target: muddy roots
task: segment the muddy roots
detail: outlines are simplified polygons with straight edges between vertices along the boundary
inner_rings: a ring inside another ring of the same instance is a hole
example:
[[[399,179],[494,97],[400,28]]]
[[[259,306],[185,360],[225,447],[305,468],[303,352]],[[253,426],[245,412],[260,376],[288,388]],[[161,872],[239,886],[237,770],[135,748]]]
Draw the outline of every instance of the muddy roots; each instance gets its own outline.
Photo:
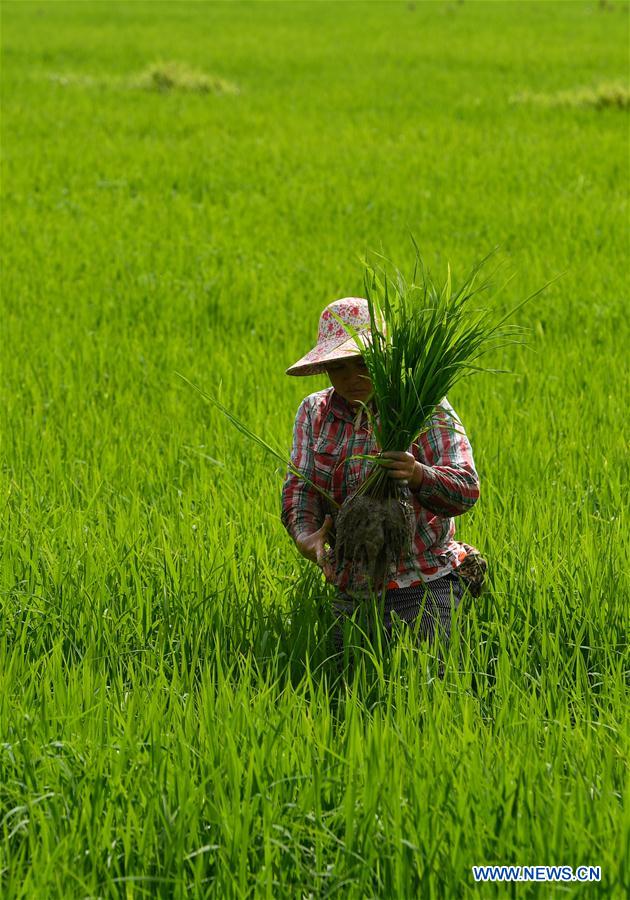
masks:
[[[402,555],[410,552],[416,524],[413,507],[403,494],[378,499],[367,495],[353,496],[345,500],[337,516],[336,529],[335,557],[339,571],[350,565],[351,578],[365,576],[376,589],[381,586],[387,574],[396,566]]]

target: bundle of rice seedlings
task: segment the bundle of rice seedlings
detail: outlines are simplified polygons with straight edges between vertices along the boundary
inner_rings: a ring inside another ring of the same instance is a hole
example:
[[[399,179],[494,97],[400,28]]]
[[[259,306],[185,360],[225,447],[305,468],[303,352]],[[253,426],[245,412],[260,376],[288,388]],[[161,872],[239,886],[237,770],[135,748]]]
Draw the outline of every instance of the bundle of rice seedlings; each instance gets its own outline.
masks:
[[[445,284],[437,285],[424,267],[415,241],[416,257],[413,278],[409,284],[399,270],[366,264],[365,290],[370,312],[370,336],[364,342],[353,328],[343,325],[355,339],[372,380],[376,417],[364,403],[379,451],[406,451],[427,427],[438,405],[463,376],[483,370],[478,364],[482,356],[507,341],[513,340],[516,330],[504,323],[530,296],[497,322],[490,311],[477,305],[478,296],[489,289],[490,281],[480,281],[480,273],[489,256],[476,265],[457,291],[452,288],[450,266]],[[416,522],[408,488],[391,478],[379,457],[369,457],[372,461],[371,471],[353,495],[346,498],[336,518],[335,554],[338,572],[348,567],[352,576],[364,576],[374,589],[379,589],[388,572],[411,550]]]

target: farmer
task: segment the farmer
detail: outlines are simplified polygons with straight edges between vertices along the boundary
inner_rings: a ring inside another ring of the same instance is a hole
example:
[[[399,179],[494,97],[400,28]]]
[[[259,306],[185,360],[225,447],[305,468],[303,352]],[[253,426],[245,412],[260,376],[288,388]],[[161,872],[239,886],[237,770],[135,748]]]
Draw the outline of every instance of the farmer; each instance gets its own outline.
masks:
[[[294,428],[291,462],[312,484],[287,471],[282,493],[282,522],[304,557],[320,566],[328,582],[338,587],[333,607],[337,623],[332,636],[337,653],[343,650],[343,618],[353,614],[370,591],[367,582],[335,568],[333,551],[325,547],[332,542],[334,509],[313,484],[327,492],[339,504],[357,489],[371,468],[369,460],[349,458],[379,452],[362,402],[374,412],[371,380],[355,341],[335,317],[360,332],[369,333],[369,311],[366,299],[345,297],[330,304],[320,315],[317,345],[287,370],[287,375],[306,376],[326,372],[332,387],[307,395],[298,408]],[[486,565],[477,549],[455,540],[454,518],[472,508],[479,495],[479,482],[468,440],[458,419],[453,430],[453,410],[444,398],[429,427],[406,452],[383,452],[389,476],[408,486],[416,520],[412,551],[386,578],[383,612],[386,634],[391,635],[391,612],[417,630],[421,639],[432,640],[438,628],[444,640],[450,637],[452,608],[457,608],[467,588],[474,597],[480,593]]]

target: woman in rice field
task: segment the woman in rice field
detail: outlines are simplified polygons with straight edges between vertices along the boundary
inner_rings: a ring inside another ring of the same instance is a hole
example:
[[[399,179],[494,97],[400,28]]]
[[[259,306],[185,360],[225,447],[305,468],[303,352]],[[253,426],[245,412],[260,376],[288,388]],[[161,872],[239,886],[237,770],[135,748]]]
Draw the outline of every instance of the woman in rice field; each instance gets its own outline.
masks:
[[[355,342],[335,317],[359,331],[369,330],[369,311],[366,299],[346,298],[331,303],[320,316],[317,345],[287,370],[288,375],[305,376],[327,372],[332,387],[308,395],[300,404],[295,421],[291,459],[294,466],[309,479],[312,485],[288,471],[282,490],[282,521],[303,556],[321,567],[327,580],[338,588],[334,607],[337,623],[332,636],[337,653],[343,650],[343,619],[356,611],[370,590],[367,580],[335,564],[334,552],[325,546],[332,543],[336,512],[312,483],[332,496],[338,504],[355,491],[371,467],[367,459],[349,459],[358,454],[374,454],[378,450],[362,402],[374,412],[371,380]],[[445,398],[437,409],[430,426],[405,452],[383,452],[389,476],[407,485],[416,521],[411,553],[386,576],[383,612],[386,635],[391,635],[392,613],[417,630],[420,639],[433,640],[437,629],[446,641],[450,636],[452,609],[458,607],[466,589],[474,596],[479,595],[487,563],[475,548],[455,540],[455,517],[471,509],[479,495],[479,482],[470,445],[459,420],[454,432],[452,408]]]

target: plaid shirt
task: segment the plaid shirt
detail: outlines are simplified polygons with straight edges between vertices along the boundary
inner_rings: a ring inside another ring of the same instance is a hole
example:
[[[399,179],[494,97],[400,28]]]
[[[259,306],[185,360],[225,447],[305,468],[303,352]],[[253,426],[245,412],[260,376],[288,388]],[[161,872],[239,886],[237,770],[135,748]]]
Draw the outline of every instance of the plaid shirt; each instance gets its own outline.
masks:
[[[437,579],[457,568],[467,555],[467,546],[454,540],[455,526],[453,517],[464,513],[474,505],[479,495],[479,484],[470,444],[451,406],[445,399],[438,407],[428,429],[408,449],[425,466],[422,486],[411,495],[417,521],[412,553],[400,562],[388,583],[387,588],[402,588]],[[331,387],[311,394],[302,401],[296,415],[291,458],[293,465],[312,482],[332,495],[338,503],[354,492],[367,475],[372,464],[367,460],[345,460],[355,454],[376,453],[378,449],[363,409],[355,410]],[[281,521],[294,540],[303,532],[312,533],[320,528],[327,513],[332,513],[327,500],[309,484],[288,471],[283,485]],[[347,568],[336,579],[337,588],[348,593],[360,593],[364,585],[356,582],[350,585]]]

